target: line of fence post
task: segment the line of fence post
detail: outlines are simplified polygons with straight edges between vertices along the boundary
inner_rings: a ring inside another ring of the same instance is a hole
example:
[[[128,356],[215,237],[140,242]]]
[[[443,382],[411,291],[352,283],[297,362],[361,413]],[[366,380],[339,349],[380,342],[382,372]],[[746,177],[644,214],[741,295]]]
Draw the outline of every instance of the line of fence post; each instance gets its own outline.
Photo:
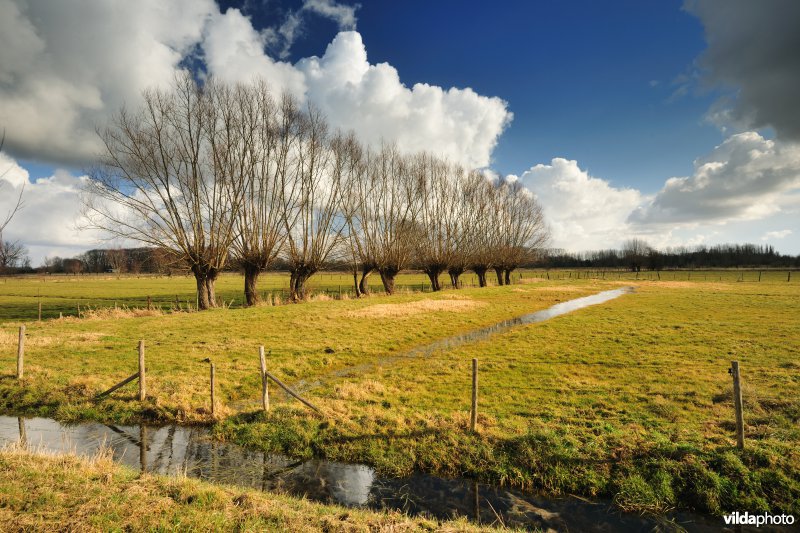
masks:
[[[139,367],[139,392],[138,394],[140,402],[144,401],[146,396],[146,384],[145,361],[145,347],[144,340],[140,340],[138,345]]]
[[[477,426],[477,412],[478,390],[478,358],[472,358],[472,394],[471,409],[470,430],[474,432]]]
[[[210,365],[210,391],[211,407],[211,411],[212,417],[216,417],[216,411],[215,388],[215,366],[213,362]]]
[[[25,332],[25,325],[21,325],[19,328],[19,335],[17,357],[17,379],[19,380],[23,378],[24,370],[24,354]]]
[[[262,407],[265,412],[269,410],[269,400],[268,379],[266,373],[266,365],[264,347],[259,345],[259,352],[261,373],[262,385]]]
[[[742,393],[741,388],[739,362],[737,361],[732,361],[731,366],[730,373],[733,379],[733,395],[735,410],[737,441],[737,446],[740,450],[744,448],[744,431],[743,408]]]

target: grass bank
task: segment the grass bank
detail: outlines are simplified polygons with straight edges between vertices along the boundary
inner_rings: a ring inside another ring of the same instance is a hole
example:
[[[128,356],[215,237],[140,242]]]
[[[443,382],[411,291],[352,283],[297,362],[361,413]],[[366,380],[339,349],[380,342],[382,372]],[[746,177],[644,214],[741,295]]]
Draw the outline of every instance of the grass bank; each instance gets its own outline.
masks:
[[[131,422],[142,418],[188,422],[209,422],[206,356],[216,361],[223,417],[213,428],[218,437],[265,450],[371,464],[384,473],[403,475],[419,470],[445,475],[463,475],[549,493],[613,497],[620,508],[660,513],[676,506],[716,514],[736,510],[800,513],[800,327],[800,284],[773,281],[634,281],[636,293],[546,322],[516,328],[485,341],[420,358],[396,357],[407,348],[619,285],[619,281],[561,279],[494,288],[349,301],[314,302],[303,305],[125,319],[52,321],[30,326],[29,376],[21,385],[12,379],[14,323],[2,327],[0,368],[8,369],[0,380],[0,410],[72,420],[86,418]],[[323,420],[277,394],[269,414],[258,412],[257,344],[267,345],[270,370],[289,384],[319,382],[307,395],[326,412]],[[147,338],[151,397],[141,407],[129,391],[95,404],[90,397],[135,371],[135,339]],[[742,363],[748,448],[735,450],[731,380],[726,371],[734,358]],[[479,433],[468,432],[471,358],[479,358]]]
[[[115,464],[107,455],[85,460],[74,456],[43,456],[12,449],[0,451],[0,530],[5,531],[183,531],[430,531],[472,532],[490,529],[468,523],[464,520],[440,522],[391,513],[373,512],[319,504],[278,494],[211,484],[192,479],[142,474]]]

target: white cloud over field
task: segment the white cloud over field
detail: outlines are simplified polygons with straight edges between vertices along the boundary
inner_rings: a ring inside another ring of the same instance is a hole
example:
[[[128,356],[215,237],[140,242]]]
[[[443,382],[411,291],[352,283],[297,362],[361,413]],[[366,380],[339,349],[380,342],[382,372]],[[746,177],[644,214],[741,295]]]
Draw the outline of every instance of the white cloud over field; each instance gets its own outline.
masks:
[[[614,187],[610,181],[591,176],[574,161],[556,158],[548,165],[538,164],[519,176],[524,184],[534,192],[543,205],[552,230],[554,246],[571,250],[580,250],[616,247],[632,236],[642,237],[657,247],[735,242],[774,241],[792,236],[792,232],[783,228],[800,223],[800,145],[767,139],[754,132],[745,132],[730,137],[705,156],[695,160],[693,175],[668,178],[659,192],[649,195],[634,189]],[[800,243],[781,241],[781,249],[800,254]]]
[[[142,89],[168,84],[187,63],[204,67],[208,74],[230,81],[248,81],[257,76],[265,78],[277,90],[287,90],[318,105],[335,127],[355,130],[366,141],[394,140],[405,150],[424,148],[473,166],[487,166],[497,139],[512,117],[504,100],[480,95],[468,88],[444,88],[421,83],[409,88],[401,82],[400,75],[390,64],[370,64],[360,34],[353,30],[356,23],[354,8],[328,0],[307,0],[296,16],[298,32],[306,12],[333,19],[343,31],[331,42],[323,56],[303,59],[294,65],[271,57],[264,50],[277,29],[256,30],[247,16],[232,8],[222,14],[213,0],[111,2],[104,0],[84,0],[77,2],[30,2],[23,0],[0,0],[0,124],[7,132],[5,149],[16,157],[82,167],[92,163],[101,149],[96,133],[122,105],[137,106]]]

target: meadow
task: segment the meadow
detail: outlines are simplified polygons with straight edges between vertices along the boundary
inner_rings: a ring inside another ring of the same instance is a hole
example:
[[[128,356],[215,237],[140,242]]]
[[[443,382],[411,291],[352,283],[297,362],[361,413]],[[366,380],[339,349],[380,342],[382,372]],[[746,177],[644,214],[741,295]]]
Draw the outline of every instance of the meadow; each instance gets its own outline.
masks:
[[[0,412],[54,417],[63,420],[147,421],[212,424],[218,438],[299,457],[320,456],[336,460],[362,462],[399,477],[416,470],[469,477],[547,493],[611,497],[621,509],[659,513],[678,507],[716,514],[732,510],[800,513],[800,278],[787,282],[787,273],[750,271],[633,273],[573,271],[522,272],[511,286],[380,295],[359,299],[338,299],[338,285],[350,282],[346,274],[325,274],[316,281],[321,296],[301,304],[191,312],[125,311],[147,294],[155,301],[191,294],[192,279],[80,278],[75,281],[10,280],[0,286],[0,306],[5,321],[0,327]],[[634,293],[541,323],[519,326],[482,341],[420,357],[405,353],[416,346],[490,325],[561,302],[621,286],[634,286]],[[13,379],[19,314],[46,286],[49,297],[105,303],[106,310],[87,311],[84,317],[27,322],[25,379]],[[257,346],[267,347],[267,369],[322,409],[322,417],[273,389],[271,411],[261,412]],[[136,342],[146,340],[149,398],[140,405],[133,384],[98,402],[94,396],[136,370]],[[731,379],[727,372],[732,360],[741,361],[747,447],[736,449]],[[479,360],[479,431],[468,431],[472,358]],[[216,364],[219,412],[210,416],[207,357]],[[219,292],[226,298],[241,295],[241,277],[221,277]],[[426,278],[410,273],[398,281],[410,289]],[[281,287],[280,275],[269,275],[264,289]]]

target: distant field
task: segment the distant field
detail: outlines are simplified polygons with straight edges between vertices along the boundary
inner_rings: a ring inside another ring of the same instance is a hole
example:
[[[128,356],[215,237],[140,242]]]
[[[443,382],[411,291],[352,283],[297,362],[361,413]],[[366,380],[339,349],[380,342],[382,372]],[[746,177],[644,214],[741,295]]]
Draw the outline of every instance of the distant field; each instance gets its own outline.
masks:
[[[79,305],[84,311],[88,308],[129,307],[146,307],[149,296],[153,305],[169,310],[179,305],[183,309],[196,308],[196,286],[193,276],[121,275],[101,274],[63,275],[30,275],[15,277],[0,277],[0,322],[12,320],[30,320],[38,318],[38,305],[41,300],[43,318],[58,318],[60,313],[64,316],[77,316]],[[324,272],[313,276],[308,283],[309,290],[313,293],[329,294],[333,297],[354,292],[352,275],[338,272]],[[241,308],[243,303],[243,276],[235,273],[225,273],[219,277],[216,286],[218,299],[233,308]],[[270,272],[262,275],[259,282],[259,288],[264,298],[271,296],[285,301],[288,296],[289,273]],[[405,273],[398,276],[397,287],[402,290],[424,290],[430,286],[427,276],[419,273]],[[368,277],[371,289],[384,292],[378,275]],[[464,276],[464,283],[473,283],[469,276]]]
[[[122,275],[105,274],[61,275],[31,275],[12,277],[0,277],[0,323],[9,321],[32,320],[38,318],[38,306],[41,301],[43,319],[77,315],[80,310],[120,307],[146,307],[149,295],[152,305],[161,307],[166,311],[178,307],[185,310],[196,306],[196,291],[194,278],[190,276]],[[521,270],[514,272],[514,282],[534,277],[550,280],[562,280],[593,279],[614,281],[639,281],[644,280],[663,281],[776,282],[785,281],[791,276],[787,270],[679,270],[634,272],[606,269],[553,269],[549,270]],[[323,294],[336,298],[353,296],[352,274],[340,272],[321,272],[311,278],[308,284],[311,294]],[[217,298],[232,308],[240,308],[243,304],[243,277],[235,273],[224,273],[217,281]],[[262,275],[259,282],[262,298],[285,301],[288,297],[289,274],[282,272],[270,272]],[[430,291],[430,284],[426,275],[417,271],[398,275],[397,285],[400,290],[413,291]],[[368,278],[371,289],[376,292],[384,292],[379,276],[374,274]],[[460,278],[466,288],[477,286],[477,277],[470,272]],[[443,274],[440,281],[443,287],[449,287],[450,280]],[[795,272],[793,283],[800,283],[800,272]],[[494,275],[491,271],[488,276],[490,285],[494,283]]]
[[[298,456],[322,455],[330,459],[365,462],[398,475],[421,470],[447,475],[463,475],[551,493],[612,496],[621,508],[659,512],[676,506],[714,513],[740,509],[800,512],[800,278],[786,282],[786,272],[741,272],[660,272],[662,280],[635,280],[636,274],[595,271],[526,272],[510,286],[379,296],[358,300],[312,301],[303,304],[125,318],[124,312],[99,319],[73,319],[27,322],[26,379],[20,384],[13,378],[17,321],[0,325],[0,411],[78,419],[210,422],[206,357],[216,362],[222,420],[214,425],[217,436],[244,444]],[[490,339],[421,358],[402,357],[405,350],[571,299],[624,285],[635,286],[634,293],[542,323],[516,327]],[[56,287],[65,298],[92,291],[99,300],[143,292],[167,296],[177,288],[179,279],[85,279],[73,282],[23,280],[15,290],[29,295],[39,287]],[[268,368],[286,383],[307,388],[307,397],[326,413],[324,422],[285,395],[273,393],[273,409],[266,415],[260,412],[257,345],[268,348]],[[136,341],[146,339],[149,397],[142,407],[134,398],[135,384],[97,403],[91,397],[136,370]],[[730,360],[741,361],[748,448],[736,451],[730,375]],[[468,432],[471,358],[479,358],[479,433]],[[222,291],[239,292],[241,277],[223,276]],[[333,274],[327,287],[350,280]],[[12,282],[0,285],[6,303]],[[318,289],[325,289],[325,275],[316,279]],[[424,278],[407,276],[409,286]],[[188,294],[192,280],[180,281]],[[281,278],[267,278],[279,288]]]

